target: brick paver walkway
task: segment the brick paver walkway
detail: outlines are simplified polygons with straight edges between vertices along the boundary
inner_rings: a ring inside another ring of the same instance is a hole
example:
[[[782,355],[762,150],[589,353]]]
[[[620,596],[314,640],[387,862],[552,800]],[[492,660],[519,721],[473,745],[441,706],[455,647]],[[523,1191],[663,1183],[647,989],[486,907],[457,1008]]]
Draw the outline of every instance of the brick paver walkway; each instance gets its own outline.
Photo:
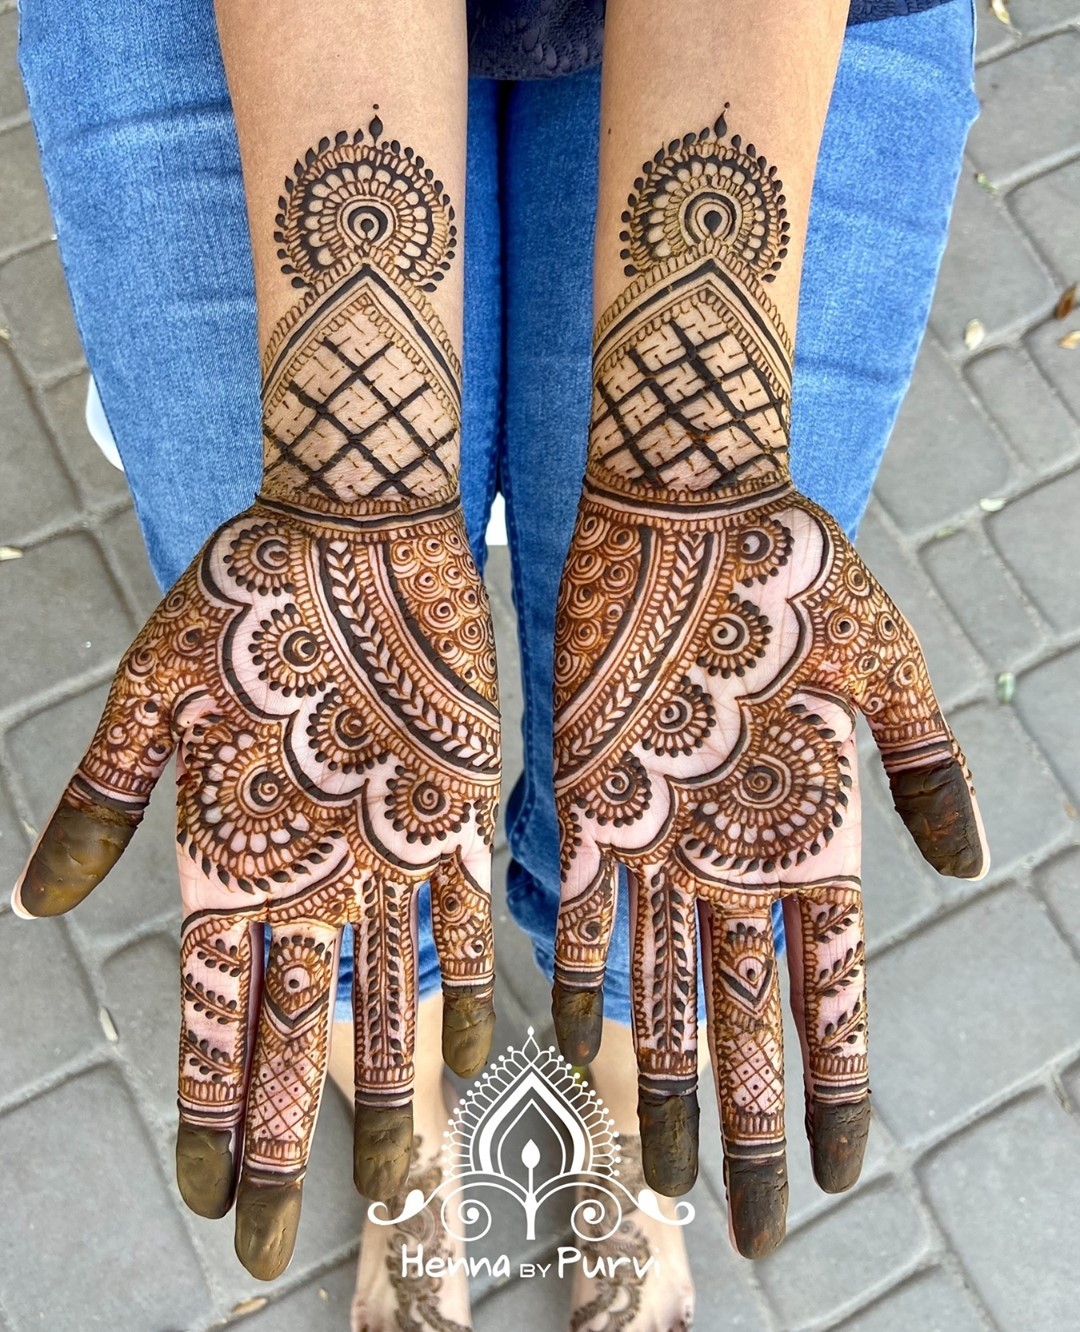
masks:
[[[790,1238],[778,1254],[754,1266],[734,1256],[725,1240],[715,1120],[705,1119],[706,1161],[689,1238],[699,1285],[699,1326],[710,1329],[1061,1332],[1077,1326],[1080,1213],[1080,851],[1077,846],[1080,793],[1080,591],[1080,352],[1057,344],[1080,320],[1051,318],[1059,292],[1080,277],[1080,0],[1012,0],[1013,34],[979,1],[979,120],[974,128],[930,328],[859,545],[913,620],[977,776],[995,862],[989,880],[971,886],[937,878],[920,862],[889,809],[877,764],[866,765],[866,910],[870,943],[875,1125],[864,1178],[853,1194],[831,1199],[813,1189],[793,1110]],[[194,1332],[238,1321],[251,1331],[345,1329],[361,1210],[349,1180],[349,1112],[331,1093],[319,1129],[296,1260],[282,1281],[261,1287],[233,1259],[230,1225],[204,1222],[183,1211],[172,1181],[177,911],[167,795],[108,882],[71,919],[28,926],[0,912],[0,976],[7,1013],[0,1070],[0,1331]],[[0,564],[0,618],[7,646],[0,716],[0,862],[9,883],[89,735],[116,659],[156,599],[123,481],[99,456],[81,423],[85,381],[15,65],[16,11],[0,0],[0,543],[23,554]],[[546,1030],[547,988],[503,911],[500,916],[501,1044],[521,1038],[530,1012]],[[549,1279],[476,1289],[478,1329],[565,1326],[565,1290]],[[502,644],[512,643],[504,552],[495,553],[492,581]],[[509,714],[516,714],[512,648],[502,654]],[[977,318],[986,339],[969,351],[963,329]],[[1016,679],[1011,703],[998,702],[1005,676]]]

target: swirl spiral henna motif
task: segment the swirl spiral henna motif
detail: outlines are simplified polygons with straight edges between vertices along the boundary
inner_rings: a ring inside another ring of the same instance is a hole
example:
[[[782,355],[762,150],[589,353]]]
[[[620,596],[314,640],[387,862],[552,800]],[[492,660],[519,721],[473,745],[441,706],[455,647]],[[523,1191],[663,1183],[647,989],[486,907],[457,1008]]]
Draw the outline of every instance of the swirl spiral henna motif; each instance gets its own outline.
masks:
[[[565,566],[556,626],[556,796],[562,834],[563,892],[557,934],[553,1008],[562,1052],[576,1064],[590,1061],[600,1042],[604,965],[614,917],[618,866],[627,867],[631,901],[633,1006],[644,1168],[652,1188],[675,1195],[691,1187],[697,1164],[697,955],[700,941],[734,1234],[741,1253],[765,1254],[783,1238],[787,1194],[780,992],[771,925],[772,902],[783,900],[795,1012],[804,1048],[808,1131],[817,1181],[828,1191],[847,1189],[858,1175],[870,1119],[854,715],[864,713],[880,748],[896,807],[926,859],[942,873],[978,878],[988,866],[984,840],[965,761],[937,706],[917,638],[827,513],[794,490],[787,471],[791,344],[766,288],[785,256],[788,230],[782,183],[755,147],[730,136],[722,116],[716,126],[673,142],[643,166],[622,218],[628,287],[599,320],[594,357],[594,398],[588,462],[576,528]]]
[[[415,1004],[415,915],[418,887],[430,879],[433,929],[445,986],[443,1053],[454,1071],[471,1076],[486,1060],[494,1023],[490,861],[500,777],[500,741],[494,645],[487,599],[468,545],[457,491],[460,367],[427,296],[454,257],[453,210],[440,182],[414,151],[385,141],[377,117],[367,131],[320,142],[287,180],[276,233],[284,269],[301,295],[269,340],[264,367],[265,485],[256,504],[218,530],[159,606],[119,665],[100,726],[15,890],[21,915],[51,916],[75,906],[110,869],[130,839],[174,748],[177,752],[177,843],[184,910],[177,1172],[184,1199],[201,1215],[221,1216],[237,1198],[237,1253],[255,1275],[270,1279],[291,1257],[308,1154],[325,1077],[341,930],[351,925],[355,945],[356,1183],[368,1197],[385,1199],[401,1188],[410,1160]]]

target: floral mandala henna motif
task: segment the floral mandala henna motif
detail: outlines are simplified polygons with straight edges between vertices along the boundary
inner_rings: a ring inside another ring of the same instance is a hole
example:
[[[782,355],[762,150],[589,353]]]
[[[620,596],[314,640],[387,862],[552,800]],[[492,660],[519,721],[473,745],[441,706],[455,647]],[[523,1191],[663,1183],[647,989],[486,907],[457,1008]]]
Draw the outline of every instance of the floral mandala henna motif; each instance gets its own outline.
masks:
[[[603,974],[621,865],[630,872],[634,1017],[644,1169],[651,1186],[669,1195],[686,1191],[696,1175],[697,955],[700,936],[713,1060],[723,1127],[728,1195],[738,1247],[750,1257],[770,1251],[783,1237],[787,1193],[780,994],[771,923],[772,903],[783,901],[796,1017],[804,1038],[808,1129],[817,1180],[826,1190],[846,1189],[857,1177],[869,1123],[855,716],[864,713],[881,751],[896,806],[925,857],[941,872],[975,878],[987,868],[985,846],[965,761],[937,705],[915,635],[827,513],[794,490],[787,469],[792,344],[766,289],[784,259],[789,238],[785,196],[775,169],[720,118],[715,127],[674,140],[643,165],[622,218],[628,286],[598,322],[594,355],[594,401],[586,477],[556,614],[555,761],[564,881],[556,944],[554,1011],[562,1052],[575,1063],[589,1062],[599,1044]]]
[[[356,1128],[354,1169],[358,1187],[370,1197],[387,1198],[400,1187],[409,1163],[416,984],[414,922],[419,887],[428,879],[445,996],[444,1054],[455,1071],[470,1076],[484,1063],[494,1023],[490,859],[501,773],[495,652],[487,599],[468,545],[456,487],[461,369],[428,296],[455,259],[454,211],[442,184],[416,152],[386,138],[377,115],[366,130],[320,141],[286,180],[275,235],[298,300],[270,337],[264,360],[264,485],[253,507],[219,528],[158,608],[121,662],[98,730],[25,871],[16,900],[24,915],[53,915],[81,901],[120,856],[174,748],[178,753],[177,839],[183,902],[178,1180],[187,1203],[204,1215],[222,1215],[237,1200],[237,1251],[254,1275],[275,1277],[291,1257],[309,1149],[325,1075],[341,931],[352,927],[355,957]]]

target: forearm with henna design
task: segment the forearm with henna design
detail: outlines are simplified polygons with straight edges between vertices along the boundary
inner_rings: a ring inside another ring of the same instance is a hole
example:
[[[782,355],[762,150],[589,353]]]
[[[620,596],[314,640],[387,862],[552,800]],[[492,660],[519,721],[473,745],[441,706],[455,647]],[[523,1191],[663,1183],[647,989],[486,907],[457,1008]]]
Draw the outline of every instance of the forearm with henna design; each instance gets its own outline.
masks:
[[[783,899],[806,1079],[807,1123],[818,1182],[829,1191],[848,1187],[857,1176],[869,1121],[854,712],[863,711],[879,744],[897,808],[926,858],[944,873],[978,876],[987,858],[964,756],[939,711],[914,634],[826,512],[794,490],[788,473],[791,342],[768,289],[788,254],[788,204],[776,167],[728,126],[728,106],[715,124],[673,140],[643,164],[621,217],[626,288],[600,317],[596,333],[592,424],[584,489],[561,592],[556,635],[556,792],[563,837],[564,890],[556,944],[554,1011],[563,1052],[578,1063],[591,1059],[599,1042],[603,975],[620,865],[630,869],[634,1035],[639,1059],[643,1165],[651,1186],[667,1194],[687,1190],[697,1171],[697,959],[699,930],[725,1150],[725,1173],[737,1244],[748,1257],[768,1252],[783,1236],[786,1190],[782,1025],[770,906]]]
[[[370,1197],[387,1198],[400,1187],[409,1164],[415,1009],[416,890],[430,878],[433,930],[444,982],[444,1055],[457,1073],[474,1074],[486,1059],[494,1020],[490,860],[500,776],[498,700],[489,607],[466,538],[458,491],[460,362],[429,296],[455,262],[456,228],[450,195],[420,154],[387,136],[377,111],[363,129],[322,139],[289,173],[274,224],[280,262],[296,297],[269,337],[264,356],[264,485],[254,505],[218,530],[158,608],[120,665],[97,733],[28,866],[16,900],[24,915],[51,915],[75,905],[107,872],[135,828],[174,747],[178,753],[178,847],[183,903],[178,1179],[186,1201],[203,1215],[222,1215],[237,1196],[237,1250],[255,1275],[272,1278],[289,1260],[323,1081],[341,930],[351,925],[355,939],[356,1182]]]

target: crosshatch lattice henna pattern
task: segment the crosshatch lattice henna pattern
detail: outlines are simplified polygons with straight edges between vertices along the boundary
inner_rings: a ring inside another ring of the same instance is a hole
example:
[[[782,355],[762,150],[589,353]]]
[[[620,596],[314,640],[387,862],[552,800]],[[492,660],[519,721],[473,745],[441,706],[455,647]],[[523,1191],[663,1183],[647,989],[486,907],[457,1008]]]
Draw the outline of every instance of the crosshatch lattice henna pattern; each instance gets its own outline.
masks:
[[[633,1004],[644,1168],[651,1186],[672,1195],[688,1189],[696,1173],[698,950],[702,952],[710,1044],[723,1125],[727,1185],[736,1242],[749,1257],[766,1253],[782,1239],[787,1197],[781,1009],[771,907],[782,900],[796,1020],[803,1038],[808,1130],[817,1180],[826,1190],[846,1189],[858,1176],[869,1120],[855,715],[863,712],[879,745],[898,810],[927,860],[943,873],[978,877],[988,862],[973,792],[962,754],[937,705],[915,635],[828,514],[793,489],[787,468],[791,343],[766,288],[786,256],[788,224],[782,183],[756,147],[729,133],[723,115],[715,126],[673,141],[642,167],[623,215],[627,288],[598,321],[594,358],[594,404],[586,478],[560,595],[556,632],[556,795],[561,827],[564,883],[556,944],[554,1012],[563,1053],[586,1063],[599,1045],[605,958],[614,916],[618,866],[630,870]]]
[[[177,754],[177,834],[182,900],[178,1179],[185,1200],[202,1215],[221,1216],[237,1198],[237,1252],[255,1276],[275,1277],[291,1257],[307,1160],[325,1076],[341,931],[351,926],[355,944],[356,1181],[368,1197],[389,1198],[401,1187],[410,1159],[415,1001],[414,919],[419,886],[430,879],[433,929],[444,981],[444,1054],[458,1073],[473,1074],[485,1061],[494,1023],[490,861],[500,777],[500,743],[494,644],[486,595],[468,546],[457,490],[458,362],[426,296],[454,259],[454,213],[443,187],[417,153],[385,138],[377,116],[365,132],[322,140],[287,180],[276,231],[283,268],[299,294],[266,350],[265,484],[255,505],[219,529],[162,602],[120,663],[98,731],[31,858],[14,900],[21,915],[53,915],[75,906],[120,857],[174,748]]]

